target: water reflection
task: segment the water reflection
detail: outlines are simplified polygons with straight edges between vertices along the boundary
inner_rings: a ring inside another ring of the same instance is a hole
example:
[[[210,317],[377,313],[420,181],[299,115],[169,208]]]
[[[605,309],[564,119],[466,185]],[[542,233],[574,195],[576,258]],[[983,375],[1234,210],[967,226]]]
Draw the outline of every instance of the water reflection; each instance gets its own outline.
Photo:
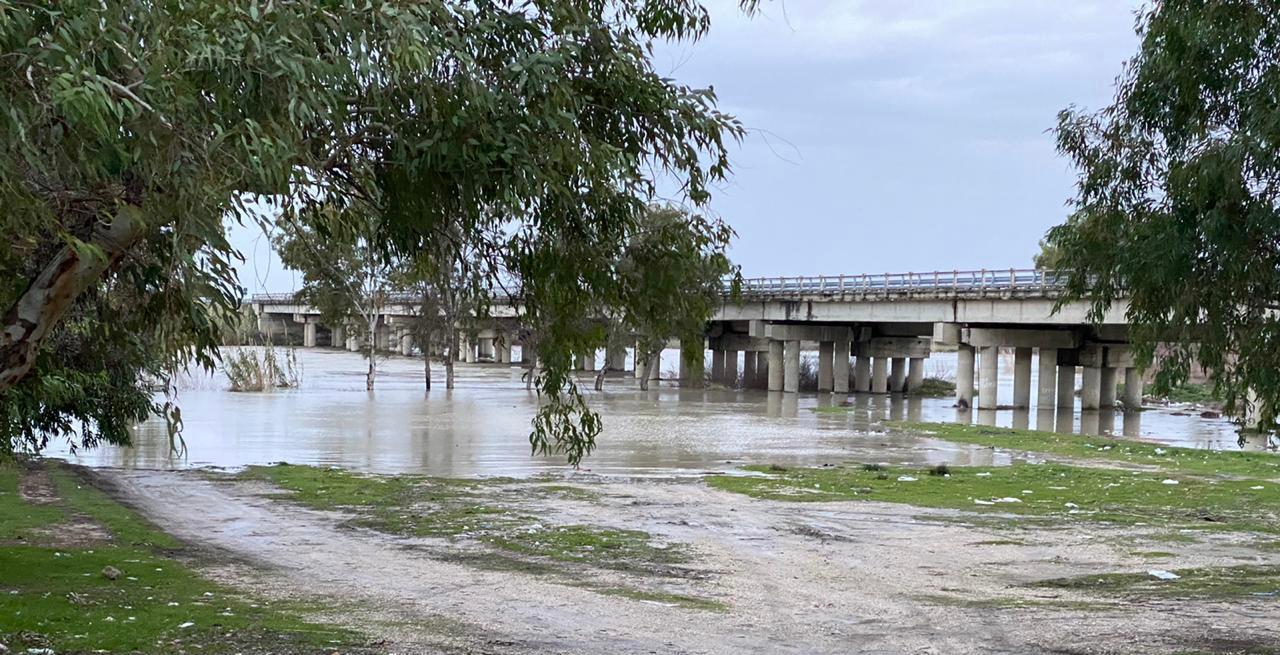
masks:
[[[363,360],[357,355],[329,350],[304,350],[298,354],[304,372],[302,389],[265,394],[234,394],[222,390],[223,380],[208,380],[181,394],[188,456],[173,457],[162,421],[151,420],[138,427],[133,448],[105,448],[81,453],[51,452],[91,465],[160,468],[214,465],[228,467],[283,461],[391,472],[411,471],[442,475],[525,475],[564,467],[561,456],[531,456],[527,433],[539,399],[520,381],[521,368],[492,365],[460,366],[457,389],[422,391],[420,361],[396,358],[383,362],[376,392],[363,390]],[[992,465],[1003,463],[991,450],[930,440],[886,429],[886,420],[943,421],[1025,427],[1031,425],[1030,411],[956,410],[951,400],[865,394],[839,395],[678,388],[666,382],[641,392],[631,377],[609,379],[604,393],[591,395],[591,405],[603,415],[605,427],[596,452],[583,464],[597,472],[632,475],[669,475],[730,468],[742,463],[801,465],[866,461]],[[1156,409],[1121,416],[1123,434],[1178,445],[1234,449],[1238,439],[1230,423]],[[1109,435],[1117,428],[1115,412],[1048,411],[1036,413],[1035,428],[1075,432]],[[1249,448],[1265,447],[1264,438],[1250,440]]]

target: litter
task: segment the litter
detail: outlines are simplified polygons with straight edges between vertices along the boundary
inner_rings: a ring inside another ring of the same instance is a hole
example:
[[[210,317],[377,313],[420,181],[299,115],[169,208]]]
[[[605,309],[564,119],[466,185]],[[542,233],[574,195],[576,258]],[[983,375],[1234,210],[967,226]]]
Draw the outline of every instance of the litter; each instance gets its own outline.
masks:
[[[1180,578],[1180,576],[1174,573],[1164,570],[1149,570],[1148,574],[1160,580],[1175,580]]]
[[[908,482],[917,481],[917,478],[910,476],[904,476],[906,475],[897,477],[897,481],[902,482]]]
[[[1178,485],[1179,481],[1172,479],[1166,479],[1162,481],[1162,484],[1169,485]]]

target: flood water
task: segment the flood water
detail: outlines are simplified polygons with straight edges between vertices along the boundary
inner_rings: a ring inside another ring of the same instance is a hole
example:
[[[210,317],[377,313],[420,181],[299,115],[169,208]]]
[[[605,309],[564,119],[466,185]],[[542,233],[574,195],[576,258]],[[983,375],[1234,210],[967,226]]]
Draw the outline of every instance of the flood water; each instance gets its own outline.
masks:
[[[108,447],[74,454],[53,448],[46,454],[89,465],[138,468],[237,467],[283,461],[388,473],[409,472],[448,476],[526,475],[566,469],[563,456],[533,456],[527,439],[537,400],[522,380],[520,367],[479,364],[459,365],[456,389],[423,391],[421,360],[398,357],[382,359],[375,392],[364,391],[365,360],[358,354],[326,349],[298,349],[303,384],[297,389],[258,393],[231,393],[222,374],[190,381],[178,396],[184,420],[185,456],[171,454],[163,421],[155,418],[138,426],[133,448]],[[1010,456],[990,449],[955,445],[885,429],[884,420],[949,421],[958,419],[952,400],[852,395],[847,411],[813,411],[821,405],[840,405],[847,399],[826,394],[786,394],[761,391],[682,390],[669,381],[643,392],[629,376],[609,379],[603,393],[590,393],[590,402],[605,420],[596,450],[582,467],[605,475],[670,476],[732,469],[743,464],[821,465],[854,462],[991,465],[1007,464]],[[1139,413],[1040,413],[1029,411],[973,412],[960,418],[978,423],[1099,434],[1113,433],[1177,445],[1221,449],[1238,449],[1235,427],[1222,419],[1206,419],[1176,408],[1155,408]],[[931,372],[946,372],[947,353],[938,353],[926,368]],[[665,353],[663,371],[676,369],[676,352]],[[1001,398],[1011,398],[1011,378],[1001,377]],[[583,387],[592,385],[584,373]]]

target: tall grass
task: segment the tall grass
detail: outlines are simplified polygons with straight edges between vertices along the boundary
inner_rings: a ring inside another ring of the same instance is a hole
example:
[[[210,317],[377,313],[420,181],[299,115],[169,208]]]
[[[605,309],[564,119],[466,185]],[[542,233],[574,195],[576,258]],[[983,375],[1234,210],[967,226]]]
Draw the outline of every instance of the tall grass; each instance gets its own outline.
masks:
[[[234,392],[261,392],[279,388],[290,388],[299,387],[301,380],[301,372],[297,363],[296,348],[288,348],[285,353],[282,365],[273,345],[269,344],[262,349],[261,356],[256,348],[238,348],[225,357],[223,369],[230,383],[230,390]]]

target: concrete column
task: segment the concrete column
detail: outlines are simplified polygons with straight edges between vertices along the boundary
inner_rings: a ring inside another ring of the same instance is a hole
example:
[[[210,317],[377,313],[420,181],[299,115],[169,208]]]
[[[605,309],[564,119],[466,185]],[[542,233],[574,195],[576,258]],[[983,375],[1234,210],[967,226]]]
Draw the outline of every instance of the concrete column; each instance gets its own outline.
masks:
[[[1102,367],[1099,371],[1100,375],[1099,402],[1099,408],[1109,408],[1114,407],[1116,398],[1117,372],[1115,367]]]
[[[347,337],[346,344],[347,351],[355,352],[359,351],[361,344],[360,339],[356,335],[352,334]]]
[[[726,351],[720,349],[714,349],[712,352],[712,382],[716,384],[725,384]]]
[[[1136,411],[1141,409],[1142,403],[1144,381],[1140,372],[1137,368],[1131,367],[1125,369],[1124,383],[1125,387],[1122,401],[1126,411]]]
[[[345,347],[346,335],[346,329],[340,325],[332,328],[330,334],[330,347]]]
[[[979,385],[978,408],[986,410],[995,410],[998,406],[998,369],[999,347],[995,346],[985,346],[981,348],[979,363]]]
[[[374,345],[376,350],[383,351],[388,350],[389,333],[389,329],[386,324],[381,322],[374,328]]]
[[[833,391],[838,394],[847,394],[849,390],[849,364],[850,342],[846,340],[834,342],[833,351]]]
[[[829,392],[833,390],[833,369],[834,343],[829,341],[823,341],[819,343],[817,388],[819,392]]]
[[[890,391],[900,393],[906,391],[906,372],[907,358],[901,357],[895,357],[891,359],[889,386]]]
[[[645,366],[646,360],[637,344],[633,351],[634,354],[633,359],[633,377],[638,380],[643,378],[645,374],[644,370]]]
[[[414,344],[412,332],[406,331],[399,335],[399,348],[401,356],[410,356],[412,352],[413,345]],[[425,355],[429,357],[429,352]]]
[[[858,355],[855,360],[854,383],[854,388],[855,392],[866,393],[871,390],[871,358],[864,355]]]
[[[1051,348],[1040,348],[1037,384],[1037,409],[1041,411],[1052,409],[1055,405],[1055,395],[1057,380],[1057,349]]]
[[[317,324],[311,320],[307,320],[303,326],[303,347],[315,347],[317,339]]]
[[[768,391],[782,391],[784,386],[784,342],[771,340],[769,343],[769,350],[767,354],[767,369]]]
[[[959,344],[957,352],[956,397],[957,406],[964,408],[971,408],[973,401],[974,383],[975,351],[973,347],[967,344]]]
[[[1015,349],[1013,400],[1014,407],[1020,409],[1029,408],[1031,393],[1031,374],[1033,349],[1029,347],[1019,347]]]
[[[784,362],[783,391],[790,393],[796,393],[799,389],[800,353],[800,340],[790,340],[785,342]]]
[[[923,387],[924,373],[924,364],[925,358],[919,357],[914,357],[909,359],[908,364],[908,375],[906,392],[911,393],[917,392]]]
[[[752,353],[756,360],[756,381],[755,388],[768,389],[771,372],[769,351],[761,351]]]
[[[1082,372],[1082,379],[1081,410],[1096,410],[1100,408],[1101,404],[1101,395],[1102,369],[1098,367],[1085,366]]]
[[[878,394],[888,393],[888,359],[883,357],[876,357],[872,360],[871,383],[871,392]]]
[[[736,387],[738,380],[739,351],[735,350],[726,350],[724,353],[725,360],[724,369],[724,385],[731,387]]]
[[[495,344],[495,362],[505,364],[510,364],[512,360],[511,353],[511,345],[505,336],[501,341]],[[594,358],[592,358],[593,363]]]
[[[611,347],[606,350],[606,364],[607,370],[614,371],[625,371],[627,350],[623,347]]]
[[[489,357],[491,358],[493,353],[493,338],[480,338],[478,348],[477,359]]]
[[[657,361],[649,372],[649,379],[651,383],[658,382],[661,378],[661,351],[660,351],[653,356]]]
[[[1074,408],[1075,404],[1075,389],[1076,367],[1072,365],[1067,365],[1059,364],[1057,376],[1057,408],[1065,410],[1070,410]]]
[[[751,351],[744,351],[743,356],[743,388],[752,388],[756,386],[757,382],[757,360],[756,353]]]

